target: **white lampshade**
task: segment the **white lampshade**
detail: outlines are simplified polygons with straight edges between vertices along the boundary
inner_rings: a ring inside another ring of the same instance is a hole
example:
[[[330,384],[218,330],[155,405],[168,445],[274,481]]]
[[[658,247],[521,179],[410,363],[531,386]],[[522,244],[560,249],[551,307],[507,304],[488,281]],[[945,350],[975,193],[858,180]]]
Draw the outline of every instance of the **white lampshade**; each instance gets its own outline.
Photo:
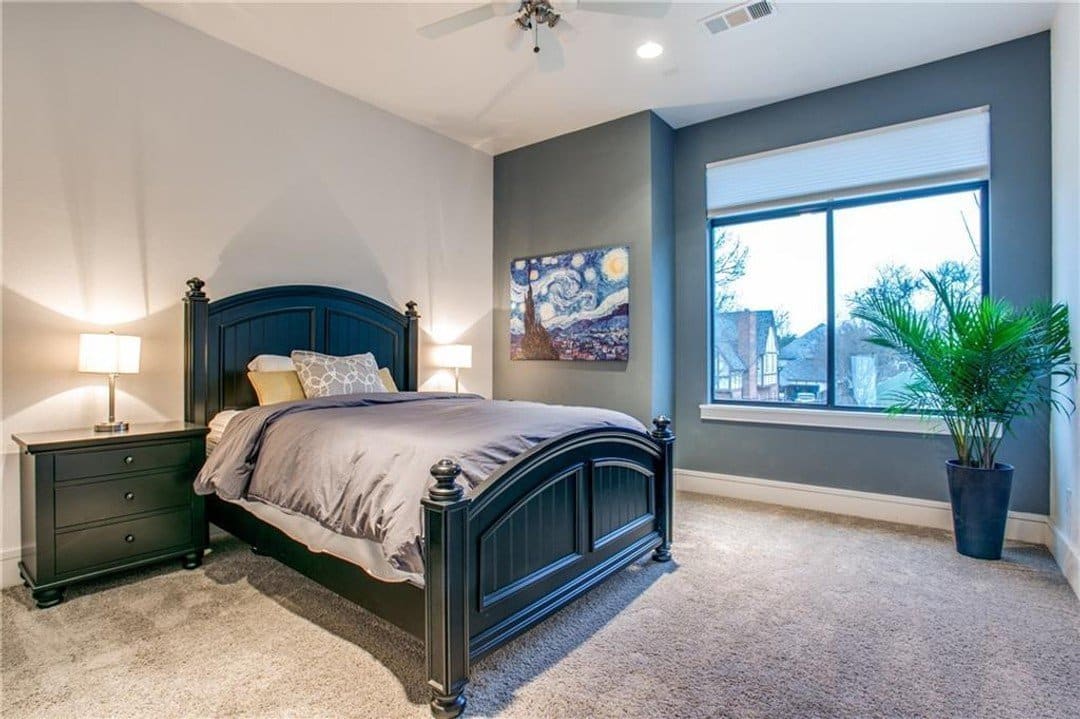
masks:
[[[86,373],[119,374],[132,374],[139,373],[141,341],[140,336],[120,335],[112,333],[80,333],[78,371]]]
[[[446,368],[471,368],[472,364],[472,349],[471,345],[462,344],[436,345],[433,352],[434,362],[436,366]]]

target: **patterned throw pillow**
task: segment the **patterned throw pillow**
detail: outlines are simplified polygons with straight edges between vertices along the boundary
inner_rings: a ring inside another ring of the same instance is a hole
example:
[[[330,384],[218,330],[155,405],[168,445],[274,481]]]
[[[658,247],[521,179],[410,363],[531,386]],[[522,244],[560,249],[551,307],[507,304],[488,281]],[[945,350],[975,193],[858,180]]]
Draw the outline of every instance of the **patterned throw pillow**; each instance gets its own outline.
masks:
[[[341,357],[303,350],[295,350],[290,354],[306,398],[312,398],[370,392],[384,392],[385,388],[379,376],[379,369],[374,356],[370,353]]]

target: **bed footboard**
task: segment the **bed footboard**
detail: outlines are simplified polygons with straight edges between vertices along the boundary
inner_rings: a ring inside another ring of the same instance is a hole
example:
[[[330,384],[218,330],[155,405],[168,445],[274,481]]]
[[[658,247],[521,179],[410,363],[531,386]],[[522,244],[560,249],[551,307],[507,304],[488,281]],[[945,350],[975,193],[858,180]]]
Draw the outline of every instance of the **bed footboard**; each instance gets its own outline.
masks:
[[[542,443],[491,477],[468,499],[456,481],[462,469],[451,460],[442,460],[430,470],[436,481],[424,503],[426,550],[426,643],[432,714],[438,717],[456,717],[462,712],[470,662],[504,644],[651,550],[657,562],[671,559],[673,435],[668,418],[657,417],[649,437],[625,430],[588,430]]]

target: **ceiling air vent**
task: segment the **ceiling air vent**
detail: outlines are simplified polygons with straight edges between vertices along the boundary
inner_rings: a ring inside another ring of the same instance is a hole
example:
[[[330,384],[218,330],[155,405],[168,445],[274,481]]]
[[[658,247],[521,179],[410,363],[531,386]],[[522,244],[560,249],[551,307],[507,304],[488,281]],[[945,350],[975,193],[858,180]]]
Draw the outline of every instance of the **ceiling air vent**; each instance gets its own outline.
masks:
[[[771,16],[777,11],[775,5],[767,0],[759,0],[756,2],[744,3],[732,6],[720,12],[705,18],[700,21],[710,33],[715,34],[755,21]]]

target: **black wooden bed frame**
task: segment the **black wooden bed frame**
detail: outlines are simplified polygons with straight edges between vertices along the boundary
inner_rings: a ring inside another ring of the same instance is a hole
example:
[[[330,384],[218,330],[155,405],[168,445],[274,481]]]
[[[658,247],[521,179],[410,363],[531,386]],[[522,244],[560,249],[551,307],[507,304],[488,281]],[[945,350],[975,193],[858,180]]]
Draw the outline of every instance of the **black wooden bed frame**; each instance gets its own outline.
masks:
[[[327,554],[315,553],[238,506],[211,496],[207,498],[208,517],[212,522],[256,548],[424,640],[433,715],[456,718],[463,710],[470,663],[512,639],[651,550],[661,563],[671,559],[673,433],[662,415],[649,435],[618,429],[582,430],[544,442],[507,464],[466,498],[456,480],[462,469],[449,459],[430,468],[435,481],[423,503],[425,587],[375,580],[359,567]],[[246,376],[246,364],[257,354],[287,355],[295,348],[340,355],[371,351],[381,367],[388,367],[401,390],[417,389],[418,313],[412,301],[404,314],[360,294],[325,286],[297,285],[264,288],[209,302],[202,279],[192,278],[185,296],[185,419],[204,424],[222,409],[247,407],[258,404]]]

